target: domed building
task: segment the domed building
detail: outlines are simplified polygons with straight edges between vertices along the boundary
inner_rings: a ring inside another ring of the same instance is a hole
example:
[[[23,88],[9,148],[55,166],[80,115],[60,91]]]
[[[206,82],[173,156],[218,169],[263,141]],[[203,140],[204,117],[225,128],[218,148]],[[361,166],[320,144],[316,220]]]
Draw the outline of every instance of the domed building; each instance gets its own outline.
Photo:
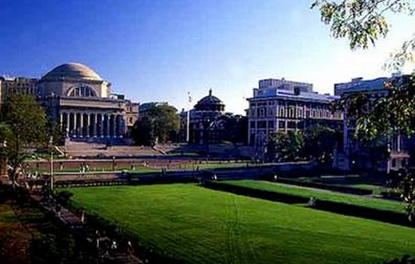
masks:
[[[91,68],[79,63],[66,63],[68,64],[63,64],[55,68],[42,77],[39,82],[39,95],[42,96],[55,95],[73,97],[96,97],[105,98],[109,97],[111,84],[105,81],[95,72]]]
[[[202,111],[209,112],[220,113],[224,112],[225,105],[224,104],[220,99],[215,96],[212,95],[212,91],[210,88],[208,96],[203,97],[202,99],[198,101],[194,108],[197,111]]]
[[[226,131],[220,122],[222,116],[224,115],[225,107],[224,103],[217,97],[212,94],[211,88],[208,95],[199,100],[192,110],[188,112],[183,110],[180,115],[180,128],[179,137],[181,142],[187,142],[194,144],[199,144],[218,143],[223,139],[223,135]],[[189,134],[187,137],[187,129],[189,129]],[[187,127],[188,120],[189,118],[189,127]]]
[[[103,79],[93,70],[87,66],[79,63],[67,63],[56,67],[47,73],[40,79],[36,81],[34,89],[30,89],[30,93],[37,97],[40,102],[44,105],[50,118],[58,123],[66,134],[68,139],[78,139],[88,141],[110,141],[128,136],[129,130],[138,118],[138,104],[125,99],[123,95],[111,94],[111,83]],[[23,87],[16,81],[15,87]],[[20,82],[20,78],[15,78]]]

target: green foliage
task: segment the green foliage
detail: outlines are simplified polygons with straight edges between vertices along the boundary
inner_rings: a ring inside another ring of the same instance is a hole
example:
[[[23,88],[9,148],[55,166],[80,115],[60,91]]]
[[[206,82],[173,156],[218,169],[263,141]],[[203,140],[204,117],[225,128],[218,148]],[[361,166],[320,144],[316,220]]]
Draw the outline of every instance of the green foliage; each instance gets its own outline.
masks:
[[[372,97],[372,93],[360,93],[343,96],[337,103],[336,109],[345,112],[350,126],[356,126],[355,137],[360,139],[369,140],[373,140],[383,136],[392,136],[401,133],[407,135],[411,135],[415,133],[415,124],[413,120],[415,120],[415,93],[414,76],[405,76],[395,77],[385,84],[384,95],[380,97]]]
[[[348,263],[377,263],[400,256],[406,253],[415,254],[414,229],[359,218],[351,217],[285,204],[260,200],[207,189],[189,184],[83,188],[72,188],[73,200],[84,207],[89,212],[96,213],[135,235],[141,244],[153,246],[155,251],[160,252],[186,263],[337,263],[346,261]]]
[[[238,115],[229,114],[225,114],[225,115],[220,116],[220,120],[217,121],[222,122],[223,122],[223,126],[220,128],[225,131],[224,134],[224,138],[223,140],[232,142],[234,144],[241,143],[245,143],[247,139],[248,123],[248,118],[244,116]]]
[[[136,145],[154,146],[156,142],[156,138],[154,134],[154,126],[152,120],[151,121],[148,117],[144,117],[139,119],[134,126],[132,133],[132,136],[134,140]]]
[[[356,128],[355,133],[356,137],[370,142],[400,133],[412,136],[415,132],[415,98],[414,75],[394,79],[389,83],[385,84],[386,91],[385,96],[375,99],[368,94],[361,93],[343,97],[338,104],[338,108],[343,110]],[[387,11],[398,13],[413,15],[415,10],[413,1],[403,0],[344,0],[337,3],[324,0],[313,2],[311,8],[319,8],[323,22],[331,26],[331,31],[335,38],[348,38],[351,48],[367,48],[370,42],[374,45],[379,36],[386,36],[389,28],[385,15]],[[406,62],[414,62],[415,36],[413,36],[402,44],[401,48],[391,56],[391,61],[385,66],[398,70],[402,68]],[[413,203],[415,205],[414,186],[415,176],[411,172],[405,170],[401,186],[403,190],[403,197],[407,205],[408,217],[413,218]]]
[[[302,150],[302,155],[306,157],[314,158],[324,163],[332,162],[333,152],[336,146],[341,144],[342,139],[342,135],[341,131],[337,131],[331,128],[322,126],[313,126],[308,128],[304,132],[305,138],[305,142],[304,146]]]
[[[405,210],[409,220],[412,222],[415,222],[415,169],[401,169],[396,173],[398,185],[391,189],[392,192],[400,193],[400,196],[403,201],[405,206]]]
[[[267,146],[267,154],[270,160],[276,159],[280,161],[293,161],[297,160],[301,158],[300,152],[304,146],[304,136],[302,132],[298,131],[289,131],[286,133],[280,131],[270,135]]]
[[[7,146],[5,149],[9,164],[14,168],[12,175],[12,180],[14,180],[16,172],[27,155],[29,148],[35,148],[46,145],[48,141],[46,112],[43,107],[35,101],[35,98],[31,96],[22,94],[18,94],[7,97],[2,109],[2,120],[6,126],[3,126],[0,133],[3,140],[7,141]]]
[[[389,29],[389,25],[384,14],[388,11],[399,13],[413,14],[414,10],[411,1],[399,0],[345,0],[336,2],[324,0],[320,1],[315,1],[310,8],[318,8],[321,15],[321,19],[325,24],[330,25],[330,30],[335,38],[348,38],[351,49],[360,48],[368,48],[370,44],[374,45],[376,41],[380,37],[385,37],[388,33]]]
[[[158,143],[166,143],[169,141],[174,141],[176,138],[177,132],[179,128],[179,116],[175,107],[167,105],[155,105],[146,111],[145,116],[141,117],[136,123],[132,132],[132,136],[136,144],[141,145],[152,146]]]
[[[305,159],[316,159],[322,162],[327,162],[331,161],[333,151],[337,144],[340,144],[341,140],[341,133],[330,128],[316,125],[309,127],[303,131],[289,131],[286,133],[282,132],[278,132],[271,135],[268,141],[267,150],[268,159],[272,161],[274,160],[283,161],[293,161]]]

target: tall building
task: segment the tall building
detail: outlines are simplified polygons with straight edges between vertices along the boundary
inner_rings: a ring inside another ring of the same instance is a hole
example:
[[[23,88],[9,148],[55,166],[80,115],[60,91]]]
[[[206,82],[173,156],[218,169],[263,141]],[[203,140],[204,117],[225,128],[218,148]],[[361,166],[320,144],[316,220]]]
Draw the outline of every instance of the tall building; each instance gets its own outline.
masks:
[[[111,94],[111,84],[102,78],[94,71],[90,68],[80,63],[67,63],[56,67],[39,79],[17,78],[10,80],[3,78],[1,80],[2,101],[8,94],[17,93],[25,93],[34,95],[45,108],[49,118],[60,124],[63,131],[66,132],[68,138],[75,139],[75,138],[89,141],[112,140],[117,138],[121,138],[126,136],[138,117],[138,104],[124,99],[123,95]]]
[[[345,112],[343,126],[343,151],[344,155],[341,169],[345,170],[362,169],[385,171],[396,170],[403,167],[407,163],[409,158],[408,149],[409,143],[407,137],[400,135],[392,137],[387,137],[379,139],[378,143],[373,143],[371,147],[358,140],[354,136],[355,128],[353,120]],[[350,82],[334,84],[335,92],[343,98],[359,93],[367,94],[371,102],[372,101],[385,96],[391,91],[385,88],[385,83],[392,81],[395,78],[402,78],[395,75],[392,78],[382,77],[370,80],[364,80],[361,78],[354,78]],[[390,157],[385,157],[382,153],[389,153]]]
[[[290,81],[283,79],[267,79],[259,81],[259,87],[253,89],[253,97],[247,99],[249,103],[249,108],[247,112],[248,118],[248,144],[252,146],[257,146],[260,150],[265,145],[268,139],[271,134],[280,131],[297,131],[316,124],[337,128],[341,128],[342,112],[331,113],[330,104],[339,97],[326,94],[319,94],[313,91],[313,85],[309,83]]]
[[[3,102],[5,98],[9,95],[16,94],[27,94],[35,96],[37,96],[38,92],[37,87],[37,82],[38,80],[34,78],[16,77],[12,77],[0,76],[0,101]]]

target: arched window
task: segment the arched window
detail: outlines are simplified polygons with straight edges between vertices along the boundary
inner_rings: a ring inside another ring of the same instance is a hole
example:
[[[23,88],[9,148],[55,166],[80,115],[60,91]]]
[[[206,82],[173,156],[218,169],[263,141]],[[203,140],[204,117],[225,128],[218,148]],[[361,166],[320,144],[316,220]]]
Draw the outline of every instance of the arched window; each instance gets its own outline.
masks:
[[[81,85],[70,89],[68,93],[68,96],[73,97],[97,97],[96,92],[90,87],[86,85]]]

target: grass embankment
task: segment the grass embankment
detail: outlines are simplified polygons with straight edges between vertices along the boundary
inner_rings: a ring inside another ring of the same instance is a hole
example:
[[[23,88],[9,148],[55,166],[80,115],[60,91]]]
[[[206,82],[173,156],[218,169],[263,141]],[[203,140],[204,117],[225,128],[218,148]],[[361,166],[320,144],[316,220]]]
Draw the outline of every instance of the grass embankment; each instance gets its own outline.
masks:
[[[224,184],[227,184],[255,189],[285,194],[289,194],[298,196],[303,197],[313,197],[318,200],[330,201],[354,205],[383,210],[398,212],[403,212],[404,206],[401,202],[385,200],[374,198],[345,194],[334,192],[322,190],[301,187],[264,181],[244,180],[239,181],[223,181]]]
[[[387,178],[378,175],[374,176],[347,175],[323,175],[318,177],[303,177],[297,178],[298,181],[303,182],[309,182],[323,184],[330,186],[350,187],[358,189],[371,190],[375,194],[379,194],[386,189],[385,184]]]
[[[415,254],[415,229],[358,218],[344,216],[306,208],[256,199],[207,189],[190,184],[176,184],[172,185],[129,186],[88,188],[79,188],[69,189],[74,193],[73,202],[117,224],[129,232],[140,238],[141,243],[153,246],[157,251],[174,257],[188,263],[379,263],[385,260],[401,256],[406,253]]]

